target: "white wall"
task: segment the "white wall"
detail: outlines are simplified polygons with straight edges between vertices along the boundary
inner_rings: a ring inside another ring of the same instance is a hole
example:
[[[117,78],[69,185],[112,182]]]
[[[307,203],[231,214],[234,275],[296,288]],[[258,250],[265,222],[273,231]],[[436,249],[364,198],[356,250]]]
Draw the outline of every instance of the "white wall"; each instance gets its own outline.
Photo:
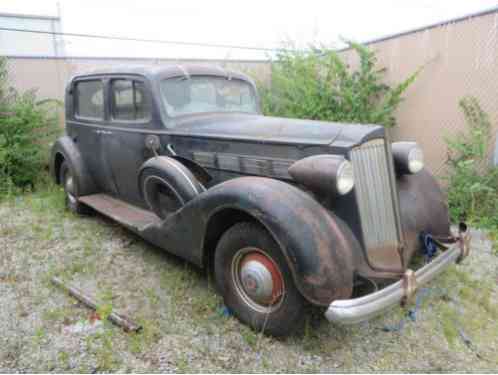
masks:
[[[48,34],[40,34],[0,30],[0,55],[19,56],[47,56],[52,57],[65,55],[64,40],[59,36],[55,36]],[[0,13],[0,27],[8,28],[38,30],[53,32],[61,32],[61,26],[60,18],[55,17]]]

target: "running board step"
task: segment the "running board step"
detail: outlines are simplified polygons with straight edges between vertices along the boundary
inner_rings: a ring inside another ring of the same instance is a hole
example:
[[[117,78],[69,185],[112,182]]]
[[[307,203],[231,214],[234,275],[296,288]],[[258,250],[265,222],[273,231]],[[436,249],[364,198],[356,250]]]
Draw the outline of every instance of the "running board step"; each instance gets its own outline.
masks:
[[[98,212],[118,222],[135,231],[141,231],[148,225],[157,223],[161,220],[154,213],[137,207],[106,194],[95,194],[79,197],[77,200],[89,206]]]

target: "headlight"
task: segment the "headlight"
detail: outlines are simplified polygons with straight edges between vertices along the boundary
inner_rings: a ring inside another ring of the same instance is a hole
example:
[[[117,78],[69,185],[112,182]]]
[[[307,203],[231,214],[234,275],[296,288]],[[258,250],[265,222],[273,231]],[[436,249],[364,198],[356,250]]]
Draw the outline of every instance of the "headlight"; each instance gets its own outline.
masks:
[[[297,182],[309,188],[315,192],[322,195],[343,195],[349,193],[354,186],[354,179],[353,168],[350,162],[340,155],[333,155],[325,154],[311,156],[297,161],[289,167],[288,171],[291,177]]]
[[[408,157],[408,168],[412,174],[419,172],[424,166],[424,162],[422,150],[418,147],[415,147],[409,152]]]
[[[354,177],[352,164],[348,160],[344,160],[339,167],[337,171],[336,182],[336,188],[338,193],[342,195],[346,194],[351,191],[354,186]]]
[[[422,170],[424,166],[424,162],[423,153],[419,146],[414,142],[396,142],[392,144],[392,150],[395,166],[396,171],[400,174],[413,174],[417,173]]]

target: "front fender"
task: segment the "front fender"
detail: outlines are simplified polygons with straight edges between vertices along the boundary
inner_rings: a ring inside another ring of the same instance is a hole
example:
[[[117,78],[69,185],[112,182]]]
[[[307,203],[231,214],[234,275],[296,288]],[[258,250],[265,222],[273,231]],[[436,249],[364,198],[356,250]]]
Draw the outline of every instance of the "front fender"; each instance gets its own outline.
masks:
[[[149,236],[156,244],[160,240],[169,250],[198,263],[204,258],[204,245],[210,221],[223,210],[234,210],[243,212],[253,218],[266,228],[280,246],[286,258],[294,280],[297,287],[304,297],[313,304],[326,306],[335,299],[350,298],[353,286],[353,253],[359,245],[349,228],[343,221],[325,209],[308,194],[289,184],[277,180],[260,177],[241,177],[224,182],[211,188],[188,203],[176,213],[162,222],[155,236]],[[199,249],[199,253],[190,255],[184,253],[187,248]]]
[[[414,175],[408,174],[397,177],[397,184],[400,207],[400,216],[405,242],[404,258],[407,265],[413,255],[420,247],[419,233],[423,231],[435,236],[446,237],[450,237],[450,223],[448,207],[446,197],[434,176],[425,168],[423,170]]]
[[[50,163],[50,172],[52,177],[57,184],[59,176],[58,175],[60,166],[64,160],[68,162],[72,171],[73,175],[76,180],[77,186],[77,195],[80,196],[91,194],[97,191],[94,181],[85,164],[81,154],[77,146],[69,136],[65,135],[57,139],[57,140],[52,147]]]

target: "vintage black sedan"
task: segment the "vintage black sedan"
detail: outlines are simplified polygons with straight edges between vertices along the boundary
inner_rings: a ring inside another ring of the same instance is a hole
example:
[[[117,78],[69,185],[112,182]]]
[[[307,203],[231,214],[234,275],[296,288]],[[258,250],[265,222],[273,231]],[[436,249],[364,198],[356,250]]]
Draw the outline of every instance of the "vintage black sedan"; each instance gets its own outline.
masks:
[[[68,208],[78,214],[93,209],[117,221],[150,242],[201,267],[213,266],[216,282],[227,306],[244,323],[273,335],[287,335],[302,322],[306,304],[324,307],[327,320],[345,324],[365,321],[391,306],[410,300],[419,285],[426,283],[450,264],[464,258],[469,252],[467,228],[462,223],[458,234],[451,233],[447,206],[444,195],[433,176],[424,168],[422,150],[413,142],[390,142],[383,126],[347,124],[262,116],[255,84],[245,75],[216,67],[181,65],[164,66],[121,67],[74,76],[68,83],[66,93],[66,134],[53,145],[51,167],[54,180],[64,186]],[[439,254],[417,271],[409,269],[412,257],[428,243],[439,248]],[[352,294],[362,285],[383,285],[388,280],[389,286],[358,296]]]

